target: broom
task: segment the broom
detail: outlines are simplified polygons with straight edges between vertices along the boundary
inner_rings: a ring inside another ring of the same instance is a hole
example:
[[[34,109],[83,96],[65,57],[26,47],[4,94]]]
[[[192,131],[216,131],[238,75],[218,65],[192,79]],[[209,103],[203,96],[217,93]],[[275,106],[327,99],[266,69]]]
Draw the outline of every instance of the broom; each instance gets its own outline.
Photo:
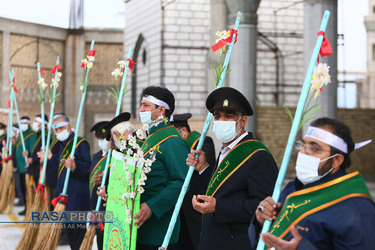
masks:
[[[11,90],[9,104],[8,102],[9,106],[8,129],[7,145],[8,153],[4,160],[3,171],[2,176],[3,174],[3,188],[1,189],[0,206],[0,212],[3,212],[7,207],[9,203],[9,192],[12,192],[11,189],[11,184],[14,177],[13,176],[13,163],[11,159],[12,157],[12,141],[10,137],[12,131],[13,107],[13,101],[14,89],[13,80],[11,83]],[[11,201],[12,206],[14,201]],[[16,191],[14,190],[13,190],[14,193]]]
[[[45,190],[44,181],[45,183],[45,175],[47,166],[48,158],[48,153],[45,153],[44,158],[41,176],[39,184],[36,190],[36,195],[32,206],[31,211],[48,211],[50,198],[49,190]],[[40,68],[40,64],[38,61],[37,65],[40,88],[41,116],[43,116],[42,121],[43,123],[41,128],[42,132],[41,135],[42,147],[42,151],[46,152],[45,148],[49,148],[51,134],[51,130],[53,118],[54,106],[54,101],[51,100],[50,116],[49,119],[48,128],[47,145],[45,145],[44,120],[44,99],[43,90],[44,86],[41,83],[41,75],[45,72]],[[40,223],[35,222],[33,223],[28,223],[27,227],[23,233],[19,242],[16,249],[30,249],[34,246],[38,236],[39,228],[38,224]],[[56,89],[54,87],[54,98],[56,94]],[[59,61],[59,57],[57,60],[57,66]],[[47,193],[47,197],[45,196]]]
[[[23,221],[28,222],[30,221],[31,217],[31,209],[34,201],[35,193],[32,183],[32,176],[26,173],[25,176],[26,194],[26,210],[25,217]]]
[[[129,67],[130,62],[131,63],[135,63],[134,62],[130,60],[131,53],[132,47],[129,48],[129,49],[123,76],[120,90],[117,102],[117,107],[116,111],[115,116],[118,116],[120,113],[123,95],[120,93],[124,93],[125,90],[127,73],[128,68],[133,68]],[[82,250],[91,249],[93,243],[96,230],[95,227],[90,226],[90,227],[86,232],[85,236],[81,244],[80,250]],[[108,172],[108,167],[110,162],[112,151],[112,149],[109,149],[104,172],[102,180],[101,186],[104,186],[105,184],[106,177]],[[99,211],[100,207],[101,199],[101,197],[98,197],[98,198],[95,211]]]
[[[62,227],[61,223],[52,223],[52,229],[43,229],[38,236],[38,240],[33,249],[37,250],[42,249],[48,250],[55,249],[58,243],[60,236]],[[77,121],[73,143],[72,147],[72,151],[69,158],[73,159],[77,142],[78,135],[80,122],[82,114],[83,107],[87,90],[88,75],[90,71],[91,67],[88,66],[88,64],[93,62],[89,62],[84,65],[86,69],[86,74],[84,82],[81,86],[83,89],[81,101],[78,114]],[[58,202],[53,212],[61,212],[65,211],[66,204],[67,200],[67,191],[70,174],[71,169],[69,167],[66,172],[65,180],[63,190],[58,198],[57,196]],[[95,41],[92,39],[90,51],[87,56],[87,57],[95,55],[94,46]]]
[[[31,216],[31,208],[32,206],[35,193],[33,189],[30,177],[30,175],[26,173],[25,176],[26,196],[26,212],[25,216],[24,221],[28,222],[30,220]],[[19,113],[16,96],[17,95],[13,94],[13,99],[19,128],[21,125]],[[23,151],[26,151],[25,140],[22,130],[20,130],[20,136],[22,148]],[[13,71],[13,75],[10,71],[9,73],[12,80],[12,86],[14,86],[14,69]],[[25,155],[24,159],[25,161],[25,169],[28,169],[27,158]]]

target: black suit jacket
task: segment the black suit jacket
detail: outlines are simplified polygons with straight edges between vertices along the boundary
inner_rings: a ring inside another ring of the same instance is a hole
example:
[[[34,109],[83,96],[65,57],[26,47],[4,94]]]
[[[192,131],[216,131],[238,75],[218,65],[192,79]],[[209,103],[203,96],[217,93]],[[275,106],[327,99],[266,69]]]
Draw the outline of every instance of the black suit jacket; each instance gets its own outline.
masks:
[[[202,214],[196,211],[192,206],[192,201],[193,195],[205,194],[207,189],[208,184],[213,169],[215,165],[215,149],[214,144],[212,138],[207,136],[202,147],[202,151],[204,151],[206,155],[206,160],[209,165],[205,171],[200,175],[199,175],[198,171],[194,171],[190,182],[189,189],[184,197],[184,201],[181,208],[181,225],[179,241],[179,246],[181,250],[194,250],[198,249],[200,237],[201,228]]]
[[[260,201],[272,194],[278,173],[278,169],[275,161],[270,153],[266,151],[258,151],[251,157],[234,173],[223,184],[214,195],[216,199],[216,204],[215,213],[204,214],[202,224],[202,232],[200,242],[199,249],[206,250],[212,249],[216,250],[225,249],[252,249],[250,243],[247,232],[251,220]],[[240,142],[254,138],[250,133],[241,140]]]

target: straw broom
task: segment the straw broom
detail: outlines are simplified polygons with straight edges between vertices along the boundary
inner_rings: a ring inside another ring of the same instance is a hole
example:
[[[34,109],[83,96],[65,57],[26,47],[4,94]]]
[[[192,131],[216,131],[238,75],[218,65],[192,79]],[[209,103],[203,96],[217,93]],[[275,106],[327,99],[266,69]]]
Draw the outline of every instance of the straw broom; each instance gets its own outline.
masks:
[[[46,250],[55,249],[58,243],[60,236],[62,227],[61,223],[53,223],[52,228],[48,229],[44,229],[39,233],[38,240],[34,248],[35,250],[44,249]],[[85,79],[83,85],[81,82],[81,87],[83,87],[83,91],[80,105],[77,120],[74,139],[71,153],[69,158],[73,159],[75,151],[78,136],[80,121],[82,114],[83,107],[87,90],[88,75],[91,67],[87,67],[88,63],[85,66],[86,70],[86,74]],[[65,211],[66,204],[67,200],[67,190],[70,174],[71,169],[69,167],[66,172],[66,175],[63,190],[58,198],[59,200],[53,212],[61,212]],[[95,55],[94,46],[95,41],[92,40],[89,54],[87,55],[93,56]]]
[[[44,227],[39,230],[37,241],[33,248],[31,249],[36,250],[47,250],[56,249],[63,225],[60,223],[51,223],[53,224],[48,224],[48,227]],[[54,210],[54,212],[64,212],[65,210],[66,203],[62,202],[64,201],[59,200]]]
[[[90,224],[89,228],[87,230],[84,238],[80,247],[80,250],[88,250],[92,249],[93,244],[95,235],[96,235],[96,227]]]
[[[13,108],[14,85],[12,83],[11,87],[9,112],[8,123],[8,131],[7,144],[8,152],[6,157],[4,158],[2,175],[3,179],[2,180],[3,188],[1,189],[0,206],[0,212],[3,212],[7,207],[9,203],[8,198],[9,200],[9,192],[11,192],[12,186],[11,187],[12,180],[14,181],[13,171],[12,150],[12,141],[10,137],[12,130]],[[13,207],[13,201],[14,203],[13,199],[11,202],[11,206]],[[15,188],[14,191],[12,192],[15,192]]]
[[[45,154],[43,165],[43,169],[39,183],[40,183],[36,191],[34,202],[32,204],[31,210],[27,209],[26,215],[31,215],[31,211],[49,211],[49,205],[50,197],[49,190],[45,189],[43,185],[44,185],[45,180],[44,180],[47,163],[48,154]],[[31,249],[35,245],[39,231],[40,223],[28,223],[26,228],[21,237],[16,249]],[[50,111],[51,113],[49,122],[48,131],[47,146],[45,143],[44,124],[42,124],[42,140],[42,151],[49,147],[51,127],[53,114],[54,110],[54,102],[50,102],[52,103]],[[44,107],[43,86],[40,84],[41,111],[42,121],[44,121]],[[38,77],[40,81],[42,72],[46,74],[41,70],[39,62],[37,63],[38,73]],[[31,221],[29,216],[28,220],[24,221]],[[45,196],[47,192],[47,197]]]
[[[35,246],[35,244],[39,230],[40,223],[27,223],[26,229],[22,235],[20,240],[16,248],[17,249],[21,250],[26,249],[31,249],[34,244]],[[35,197],[34,202],[32,205],[31,211],[47,211],[48,207],[47,203],[44,199],[42,192],[38,192]]]
[[[29,174],[25,174],[26,192],[26,212],[24,220],[25,222],[29,222],[31,218],[31,211],[36,211],[38,210],[33,210],[31,209],[33,205],[34,201],[35,193],[33,186],[31,182],[31,179]]]
[[[10,205],[12,209],[13,207],[14,200],[9,200],[13,197],[15,197],[15,188],[13,188],[14,184],[13,168],[13,164],[11,159],[5,164],[4,164],[6,167],[4,184],[1,196],[0,205],[0,212],[2,212]]]

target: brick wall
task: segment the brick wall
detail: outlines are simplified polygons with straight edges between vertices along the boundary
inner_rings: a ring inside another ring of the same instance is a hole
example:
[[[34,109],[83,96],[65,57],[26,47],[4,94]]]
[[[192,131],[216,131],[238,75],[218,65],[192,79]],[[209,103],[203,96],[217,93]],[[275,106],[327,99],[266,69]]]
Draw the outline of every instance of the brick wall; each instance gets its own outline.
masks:
[[[257,134],[264,143],[271,151],[279,167],[280,167],[291,127],[290,119],[281,107],[257,107],[258,117],[257,123],[258,129]],[[371,139],[375,139],[375,110],[367,109],[338,109],[338,119],[348,125],[351,129],[354,142],[359,142]],[[371,178],[375,178],[375,171],[374,164],[372,160],[372,155],[375,150],[375,144],[374,142],[360,149],[356,150],[351,154],[352,164],[348,171],[358,170],[366,177]],[[287,174],[290,175],[295,175],[294,169],[297,153],[294,149],[290,162]],[[301,138],[301,132],[297,136],[297,140]],[[292,109],[293,114],[296,109]]]

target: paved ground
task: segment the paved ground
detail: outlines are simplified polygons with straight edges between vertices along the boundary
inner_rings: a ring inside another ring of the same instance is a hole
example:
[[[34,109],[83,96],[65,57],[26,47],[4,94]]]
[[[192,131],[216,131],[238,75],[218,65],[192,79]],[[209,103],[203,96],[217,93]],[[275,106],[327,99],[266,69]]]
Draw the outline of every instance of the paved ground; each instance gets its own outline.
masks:
[[[14,207],[13,211],[8,211],[0,214],[0,250],[11,250],[15,249],[22,234],[25,228],[24,224],[14,223],[15,222],[19,222],[23,220],[25,216],[18,216],[18,212],[20,212],[24,207]],[[373,182],[367,182],[368,187],[373,197],[375,197],[375,181]],[[67,250],[71,248],[67,245],[63,246],[58,246],[57,250]],[[97,249],[95,241],[93,249]]]
[[[19,216],[18,214],[24,207],[14,207],[13,211],[7,211],[3,213],[0,213],[0,250],[13,250],[15,249],[22,234],[25,229],[25,224],[15,223],[13,222],[21,222],[24,218],[24,216]],[[68,244],[63,246],[58,246],[56,250],[69,250],[70,248]],[[93,249],[97,249],[95,240]]]

